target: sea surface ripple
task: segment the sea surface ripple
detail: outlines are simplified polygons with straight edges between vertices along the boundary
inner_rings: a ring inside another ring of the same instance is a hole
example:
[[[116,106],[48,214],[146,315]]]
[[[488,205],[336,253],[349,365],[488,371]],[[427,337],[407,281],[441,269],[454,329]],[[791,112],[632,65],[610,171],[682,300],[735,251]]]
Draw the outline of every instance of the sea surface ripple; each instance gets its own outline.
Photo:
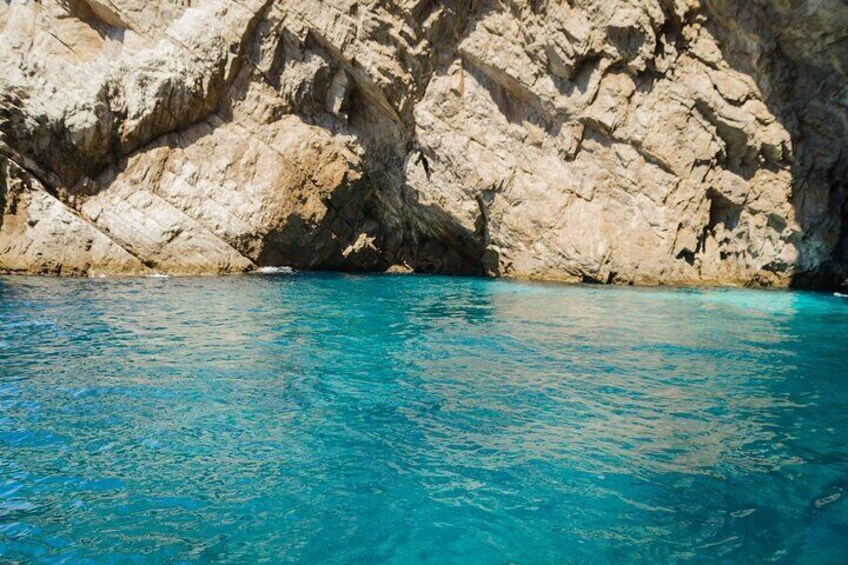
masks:
[[[640,289],[510,282],[468,278],[293,273],[273,276],[96,280],[0,278],[0,563],[443,563],[481,564],[726,562],[845,563],[848,545],[848,301],[828,294],[719,289]]]

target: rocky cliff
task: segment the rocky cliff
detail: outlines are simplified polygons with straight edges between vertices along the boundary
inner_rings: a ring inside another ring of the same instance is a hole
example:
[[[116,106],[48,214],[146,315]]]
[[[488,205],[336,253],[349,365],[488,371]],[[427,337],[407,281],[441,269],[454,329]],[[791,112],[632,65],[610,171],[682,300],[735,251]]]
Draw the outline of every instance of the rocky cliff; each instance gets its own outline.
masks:
[[[848,9],[845,0],[444,0],[3,0],[0,8],[0,269],[9,272],[79,274],[156,272],[189,273],[237,272],[274,264],[310,269],[403,270],[625,283],[722,283],[774,286],[835,285],[848,274]]]

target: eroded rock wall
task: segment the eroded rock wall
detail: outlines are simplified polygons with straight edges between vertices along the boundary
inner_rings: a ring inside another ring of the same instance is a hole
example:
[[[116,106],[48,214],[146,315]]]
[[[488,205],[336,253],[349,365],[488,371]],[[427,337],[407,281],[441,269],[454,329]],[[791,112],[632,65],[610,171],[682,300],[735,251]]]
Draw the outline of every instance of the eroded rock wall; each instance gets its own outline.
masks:
[[[315,269],[406,270],[604,282],[834,286],[848,274],[848,6],[838,0],[749,2],[673,0],[476,1],[232,0],[12,0],[0,5],[0,199],[0,270],[76,274],[147,272],[199,273],[236,272],[273,264]]]

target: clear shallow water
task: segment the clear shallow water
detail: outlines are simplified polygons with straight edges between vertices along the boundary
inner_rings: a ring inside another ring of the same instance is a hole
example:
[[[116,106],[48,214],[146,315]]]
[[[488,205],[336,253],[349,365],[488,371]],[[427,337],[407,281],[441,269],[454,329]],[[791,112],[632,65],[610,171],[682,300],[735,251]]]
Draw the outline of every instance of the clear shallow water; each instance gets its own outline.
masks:
[[[845,563],[848,546],[848,300],[822,294],[728,290],[672,290],[568,286],[430,277],[291,275],[207,279],[69,280],[0,277],[0,563],[521,563],[762,562]]]

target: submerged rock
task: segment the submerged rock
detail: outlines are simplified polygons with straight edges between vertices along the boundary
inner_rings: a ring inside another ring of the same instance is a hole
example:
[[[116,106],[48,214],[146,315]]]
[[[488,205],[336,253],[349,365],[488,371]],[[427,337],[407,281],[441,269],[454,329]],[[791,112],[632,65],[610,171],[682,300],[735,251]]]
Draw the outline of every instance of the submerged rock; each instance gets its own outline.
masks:
[[[11,0],[0,7],[0,270],[66,274],[242,272],[279,264],[301,269],[406,270],[616,283],[675,283],[834,286],[848,275],[848,84],[848,5],[838,0],[765,2],[672,0],[458,1],[170,0]]]

